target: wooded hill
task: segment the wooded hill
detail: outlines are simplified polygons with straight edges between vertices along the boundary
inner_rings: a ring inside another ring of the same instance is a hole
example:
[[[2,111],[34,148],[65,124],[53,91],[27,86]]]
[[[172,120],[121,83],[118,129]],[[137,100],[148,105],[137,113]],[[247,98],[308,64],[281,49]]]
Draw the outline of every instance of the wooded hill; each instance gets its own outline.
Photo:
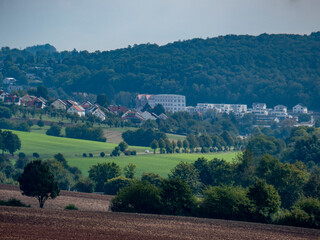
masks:
[[[32,53],[26,50],[21,51],[16,49],[1,48],[0,59],[8,59],[7,55],[11,55],[12,62],[16,63],[17,59],[21,62],[21,54],[23,59],[24,66],[43,63],[54,68],[52,72],[43,77],[45,87],[61,87],[68,92],[75,91],[81,91],[93,93],[106,93],[110,99],[122,104],[131,104],[130,99],[137,93],[170,93],[187,95],[187,105],[194,105],[199,102],[222,103],[242,103],[250,105],[254,102],[264,102],[271,107],[278,104],[283,104],[290,107],[300,102],[315,110],[320,110],[320,32],[309,35],[291,35],[285,34],[250,36],[246,35],[240,36],[231,35],[205,39],[194,39],[186,41],[179,41],[162,46],[154,44],[143,44],[117,50],[100,52],[75,51],[49,52],[43,48],[32,58]],[[2,72],[6,77],[6,63]]]

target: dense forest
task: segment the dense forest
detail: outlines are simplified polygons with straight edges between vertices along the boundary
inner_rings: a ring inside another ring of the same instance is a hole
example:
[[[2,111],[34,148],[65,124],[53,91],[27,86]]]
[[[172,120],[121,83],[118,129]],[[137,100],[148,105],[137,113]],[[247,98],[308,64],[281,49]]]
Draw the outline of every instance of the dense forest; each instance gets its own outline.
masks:
[[[154,44],[145,44],[130,46],[126,48],[103,52],[97,51],[92,53],[78,50],[58,52],[50,45],[38,46],[21,50],[2,47],[0,54],[0,60],[3,64],[1,77],[15,77],[26,85],[28,81],[22,73],[31,71],[39,75],[39,69],[31,68],[40,65],[53,68],[41,76],[44,86],[55,89],[62,89],[68,93],[72,91],[92,93],[96,94],[105,93],[112,100],[120,104],[133,105],[132,100],[136,93],[170,93],[187,95],[187,105],[194,105],[199,102],[224,103],[242,103],[251,105],[252,102],[264,102],[271,106],[282,104],[291,107],[300,102],[315,110],[320,110],[320,31],[309,35],[292,35],[282,34],[272,35],[264,34],[257,36],[242,35],[242,36],[231,35],[205,39],[194,39],[186,41],[179,41],[162,46]]]

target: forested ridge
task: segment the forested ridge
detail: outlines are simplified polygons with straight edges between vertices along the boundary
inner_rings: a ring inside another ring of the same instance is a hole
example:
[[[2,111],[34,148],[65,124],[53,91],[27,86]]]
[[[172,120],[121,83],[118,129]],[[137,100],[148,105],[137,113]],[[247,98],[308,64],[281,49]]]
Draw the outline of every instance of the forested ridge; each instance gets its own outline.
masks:
[[[42,49],[33,57],[31,51],[2,48],[0,58],[5,62],[2,74],[6,77],[6,60],[10,54],[12,62],[16,63],[17,58],[21,63],[21,54],[23,59],[20,68],[39,63],[45,63],[54,70],[43,77],[45,86],[56,88],[61,87],[68,92],[75,91],[81,91],[99,94],[106,93],[109,98],[121,102],[122,96],[132,97],[137,93],[149,93],[158,94],[163,93],[182,94],[187,96],[187,105],[194,105],[199,102],[222,103],[242,103],[250,105],[254,102],[264,102],[271,107],[280,103],[290,107],[300,102],[315,110],[320,110],[320,31],[309,35],[267,34],[256,36],[243,35],[241,36],[231,35],[205,39],[194,39],[186,41],[179,41],[162,46],[154,44],[143,44],[117,50],[100,52],[74,51],[53,52]]]

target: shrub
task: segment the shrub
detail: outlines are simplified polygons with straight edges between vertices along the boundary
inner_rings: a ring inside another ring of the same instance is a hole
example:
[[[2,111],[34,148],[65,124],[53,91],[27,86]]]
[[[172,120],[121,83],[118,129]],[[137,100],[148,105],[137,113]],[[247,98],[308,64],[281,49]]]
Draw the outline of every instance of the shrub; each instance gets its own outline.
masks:
[[[92,159],[93,155],[92,153],[91,153],[89,153],[89,157],[91,157]]]
[[[90,179],[86,177],[81,177],[83,178],[80,178],[74,186],[73,189],[74,190],[81,192],[91,193],[93,192],[95,187],[95,183]]]
[[[111,207],[112,211],[125,212],[151,213],[161,213],[161,203],[160,190],[156,186],[146,182],[139,181],[121,189],[117,194],[115,198],[112,199],[112,203]]]
[[[103,152],[101,152],[100,155],[100,157],[105,157],[105,153]]]
[[[87,157],[87,154],[85,153],[82,154],[83,157]]]
[[[180,149],[176,148],[178,149],[175,149],[176,154],[177,153],[180,153]]]
[[[34,152],[33,155],[34,158],[39,158],[40,157],[39,153]]]
[[[63,209],[68,210],[78,210],[78,209],[74,204],[70,204],[68,205]]]
[[[132,155],[136,155],[136,150],[132,150],[130,154]]]
[[[27,205],[21,202],[21,201],[14,198],[12,198],[6,201],[0,200],[0,205],[7,206],[22,207],[30,207],[30,205]]]
[[[160,185],[163,179],[159,174],[151,173],[143,173],[141,179],[141,181],[146,181],[157,186],[161,186]]]
[[[105,184],[105,189],[104,193],[109,195],[113,195],[117,194],[118,191],[124,187],[129,186],[133,181],[132,179],[126,178],[122,176],[114,178],[108,180]]]
[[[127,156],[131,155],[131,151],[129,150],[127,150],[123,153]]]
[[[46,131],[46,135],[55,136],[60,136],[61,132],[61,127],[58,125],[55,124],[51,125],[51,127]]]
[[[39,127],[43,127],[44,126],[44,122],[41,120],[40,119],[37,123],[37,124]]]
[[[200,216],[212,218],[232,219],[237,220],[247,220],[250,216],[250,210],[251,206],[245,190],[239,187],[225,186],[217,186],[215,187],[210,187],[203,192],[203,200],[201,204],[200,203],[200,208],[199,212]]]

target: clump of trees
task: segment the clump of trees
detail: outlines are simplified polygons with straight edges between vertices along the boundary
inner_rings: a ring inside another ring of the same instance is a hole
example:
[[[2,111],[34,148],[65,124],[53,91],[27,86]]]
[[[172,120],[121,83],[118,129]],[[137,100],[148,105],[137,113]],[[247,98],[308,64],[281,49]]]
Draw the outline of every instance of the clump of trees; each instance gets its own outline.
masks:
[[[78,125],[66,127],[66,137],[73,138],[90,140],[97,141],[106,142],[107,139],[103,136],[103,132],[101,128],[90,127],[85,124],[78,124]]]
[[[123,133],[122,132],[122,137],[127,144],[137,146],[142,146],[149,147],[151,143],[154,139],[158,141],[160,139],[166,139],[167,137],[165,133],[156,131],[151,129],[145,129],[147,130],[141,129],[139,129],[135,131],[129,130]]]

